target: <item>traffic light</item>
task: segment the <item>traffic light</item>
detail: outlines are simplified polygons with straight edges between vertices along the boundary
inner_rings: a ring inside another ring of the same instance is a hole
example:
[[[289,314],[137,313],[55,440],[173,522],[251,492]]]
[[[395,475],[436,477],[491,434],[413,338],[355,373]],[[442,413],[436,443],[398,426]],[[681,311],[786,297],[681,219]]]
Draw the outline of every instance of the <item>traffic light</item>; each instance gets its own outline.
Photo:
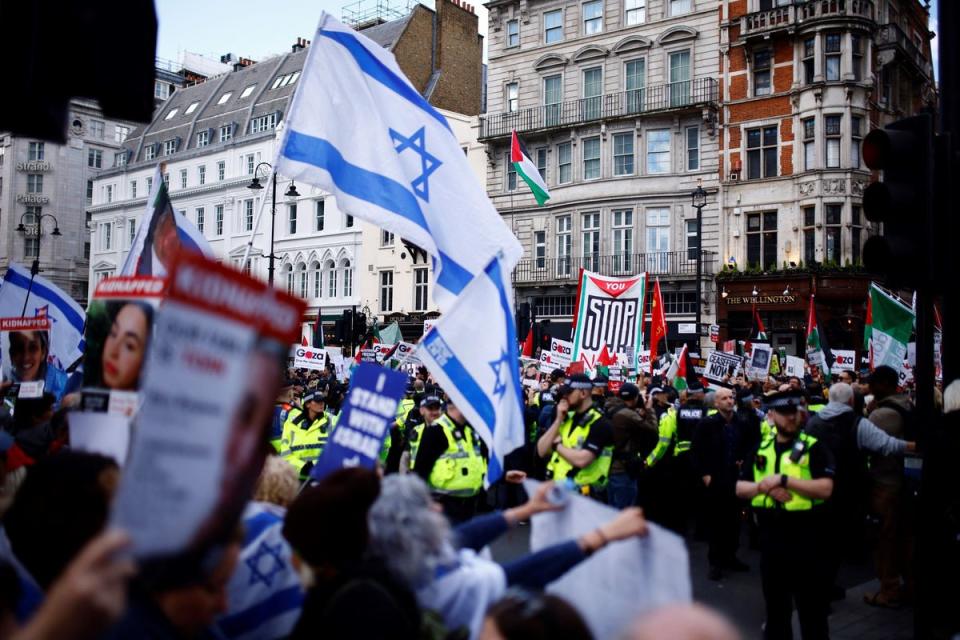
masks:
[[[363,313],[358,312],[353,315],[353,337],[352,344],[359,344],[364,340],[367,333],[367,318]]]
[[[345,345],[351,342],[351,333],[352,311],[348,309],[349,310],[344,310],[340,319],[336,320],[335,327],[336,336],[337,340],[340,345]]]
[[[934,124],[930,114],[922,114],[892,123],[885,128],[871,131],[863,141],[862,152],[865,163],[870,169],[883,171],[881,178],[868,186],[863,195],[864,214],[869,221],[883,223],[882,233],[868,239],[863,249],[863,261],[868,270],[884,276],[888,285],[915,289],[937,278],[936,269],[934,193]]]

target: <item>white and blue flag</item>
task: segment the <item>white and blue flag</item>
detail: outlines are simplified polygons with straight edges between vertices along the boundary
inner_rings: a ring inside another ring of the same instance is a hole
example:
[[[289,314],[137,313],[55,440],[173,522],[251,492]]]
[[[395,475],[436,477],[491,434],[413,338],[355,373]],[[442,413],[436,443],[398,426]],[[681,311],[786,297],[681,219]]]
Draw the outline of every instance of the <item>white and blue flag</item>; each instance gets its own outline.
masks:
[[[486,441],[491,450],[487,482],[492,484],[503,474],[503,457],[524,444],[524,425],[517,339],[512,307],[510,301],[509,275],[498,258],[494,258],[483,272],[469,283],[454,304],[422,339],[416,353],[480,436]],[[483,331],[476,331],[482,318]]]
[[[304,597],[297,573],[291,562],[292,551],[282,532],[285,510],[267,503],[251,502],[246,508],[243,518],[245,540],[235,571],[228,585],[228,611],[217,620],[211,629],[211,636],[225,640],[278,640],[289,636],[300,616]]]
[[[435,299],[444,312],[472,278],[482,272],[493,256],[502,255],[504,267],[511,271],[523,253],[520,245],[503,221],[470,168],[466,156],[445,118],[416,91],[388,51],[324,13],[309,50],[303,73],[290,107],[275,168],[278,174],[319,187],[335,195],[339,208],[415,243],[433,256],[436,281]]]
[[[31,285],[30,270],[11,262],[0,288],[0,317],[32,317],[45,316],[50,318],[51,324],[49,343],[48,363],[64,369],[75,363],[83,354],[85,346],[83,336],[85,321],[85,312],[79,304],[50,281],[38,275],[34,277]]]

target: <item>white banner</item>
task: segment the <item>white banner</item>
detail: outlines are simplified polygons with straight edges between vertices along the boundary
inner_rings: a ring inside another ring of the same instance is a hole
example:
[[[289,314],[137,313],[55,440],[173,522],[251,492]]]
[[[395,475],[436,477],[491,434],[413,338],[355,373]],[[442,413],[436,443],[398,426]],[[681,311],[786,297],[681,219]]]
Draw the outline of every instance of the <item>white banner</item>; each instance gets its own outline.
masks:
[[[786,364],[784,368],[785,374],[790,377],[795,377],[803,379],[805,371],[805,363],[804,359],[796,356],[787,355],[786,360]]]
[[[835,359],[830,371],[832,375],[838,375],[844,371],[853,371],[857,369],[856,362],[856,354],[854,350],[832,350]]]
[[[343,381],[346,376],[346,367],[342,353],[341,347],[327,346],[325,348],[329,362],[333,365],[336,377],[339,381]]]
[[[294,367],[299,369],[301,368],[322,371],[324,371],[326,366],[326,350],[322,348],[305,347],[300,345],[295,345],[293,349],[294,359]]]
[[[748,378],[754,380],[766,380],[769,372],[772,354],[772,349],[769,344],[761,343],[754,343],[752,351],[750,356],[748,370]]]
[[[642,340],[641,325],[643,313],[642,308],[646,286],[646,273],[624,278],[610,277],[591,272],[583,271],[579,292],[579,307],[576,311],[577,315],[571,358],[573,362],[583,361],[585,370],[589,372],[596,368],[599,355],[606,349],[608,353],[615,354],[624,351],[635,351],[640,348]]]
[[[704,373],[704,377],[711,383],[721,385],[730,384],[733,378],[742,372],[742,364],[743,360],[741,356],[718,351],[712,351],[708,357],[706,367]]]

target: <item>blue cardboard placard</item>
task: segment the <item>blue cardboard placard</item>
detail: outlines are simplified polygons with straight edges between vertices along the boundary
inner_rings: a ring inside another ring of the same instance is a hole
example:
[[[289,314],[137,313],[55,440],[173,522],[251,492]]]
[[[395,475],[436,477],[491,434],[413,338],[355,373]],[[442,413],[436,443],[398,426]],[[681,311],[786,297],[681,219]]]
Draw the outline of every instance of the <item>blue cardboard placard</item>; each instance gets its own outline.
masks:
[[[360,363],[352,373],[350,391],[343,405],[339,419],[322,454],[311,472],[311,479],[319,480],[336,470],[347,467],[375,468],[383,443],[395,418],[397,405],[405,392],[407,384],[407,374],[387,369],[373,363]]]

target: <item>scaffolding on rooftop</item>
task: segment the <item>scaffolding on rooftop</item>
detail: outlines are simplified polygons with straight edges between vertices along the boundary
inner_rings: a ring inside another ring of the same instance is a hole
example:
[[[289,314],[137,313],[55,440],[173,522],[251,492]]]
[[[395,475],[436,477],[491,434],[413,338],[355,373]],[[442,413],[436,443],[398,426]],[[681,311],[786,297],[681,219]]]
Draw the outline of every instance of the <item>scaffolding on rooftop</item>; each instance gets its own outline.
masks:
[[[405,17],[408,13],[412,4],[410,0],[357,0],[359,1],[346,5],[342,8],[341,21],[358,30],[367,27],[385,23]]]

